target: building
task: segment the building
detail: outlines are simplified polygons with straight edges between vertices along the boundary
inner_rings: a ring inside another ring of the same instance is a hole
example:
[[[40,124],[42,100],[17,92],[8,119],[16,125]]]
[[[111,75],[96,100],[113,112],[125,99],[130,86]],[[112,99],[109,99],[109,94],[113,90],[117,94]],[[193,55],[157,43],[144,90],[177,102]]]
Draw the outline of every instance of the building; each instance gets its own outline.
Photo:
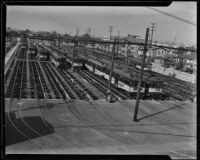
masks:
[[[184,52],[181,53],[183,54],[178,54],[176,58],[176,63],[179,69],[180,68],[195,68],[196,66],[197,53],[195,50],[194,52],[188,51],[190,52],[186,51]]]
[[[146,56],[149,57],[164,57],[169,54],[170,51],[169,50],[165,48],[151,47],[150,49],[149,47],[146,53]],[[141,56],[142,54],[143,56],[144,47],[139,47],[137,51],[137,54]]]
[[[169,50],[165,48],[156,48],[152,50],[155,50],[155,53],[156,57],[163,56],[165,56],[169,54]]]
[[[170,65],[171,61],[170,62],[170,58],[161,56],[157,57],[154,59],[154,61],[155,65],[159,65],[164,67],[165,65],[165,67]]]

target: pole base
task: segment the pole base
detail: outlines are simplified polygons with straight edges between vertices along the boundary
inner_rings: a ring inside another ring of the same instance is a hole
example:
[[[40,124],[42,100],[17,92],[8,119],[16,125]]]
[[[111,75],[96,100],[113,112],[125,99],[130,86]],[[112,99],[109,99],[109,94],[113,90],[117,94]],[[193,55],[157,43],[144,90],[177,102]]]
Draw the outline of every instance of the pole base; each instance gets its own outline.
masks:
[[[134,118],[133,121],[138,122],[139,122],[139,120]]]
[[[110,104],[112,101],[112,97],[109,93],[109,95],[107,95],[107,100]]]
[[[72,67],[71,70],[71,72],[74,72],[74,67]]]

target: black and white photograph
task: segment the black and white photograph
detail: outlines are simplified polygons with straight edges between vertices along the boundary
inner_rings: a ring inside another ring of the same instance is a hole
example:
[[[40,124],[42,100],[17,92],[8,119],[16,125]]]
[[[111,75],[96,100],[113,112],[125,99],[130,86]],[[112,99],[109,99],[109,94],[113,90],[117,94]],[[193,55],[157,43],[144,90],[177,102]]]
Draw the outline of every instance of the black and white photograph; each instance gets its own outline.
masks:
[[[5,52],[4,66],[5,154],[46,154],[67,155],[71,154],[104,155],[167,155],[174,159],[197,159],[197,91],[196,87],[197,69],[197,2],[178,1],[172,3],[168,6],[86,6],[10,5],[6,6]]]

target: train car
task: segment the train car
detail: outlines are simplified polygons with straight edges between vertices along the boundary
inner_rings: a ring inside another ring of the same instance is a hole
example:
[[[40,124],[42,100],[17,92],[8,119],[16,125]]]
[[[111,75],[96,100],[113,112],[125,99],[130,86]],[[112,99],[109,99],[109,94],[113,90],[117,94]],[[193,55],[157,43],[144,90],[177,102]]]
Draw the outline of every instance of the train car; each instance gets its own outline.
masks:
[[[66,65],[66,57],[57,53],[58,52],[52,52],[51,55],[51,61],[57,69],[59,67],[60,68],[64,68]]]
[[[36,47],[34,45],[30,45],[29,48],[28,53],[33,54],[36,56],[37,54]]]
[[[45,48],[40,45],[38,45],[36,46],[37,50],[37,57],[39,60],[48,61],[50,60],[50,52],[45,49]]]
[[[25,49],[25,51],[28,47],[28,44],[27,43],[23,43],[20,45],[21,49]]]

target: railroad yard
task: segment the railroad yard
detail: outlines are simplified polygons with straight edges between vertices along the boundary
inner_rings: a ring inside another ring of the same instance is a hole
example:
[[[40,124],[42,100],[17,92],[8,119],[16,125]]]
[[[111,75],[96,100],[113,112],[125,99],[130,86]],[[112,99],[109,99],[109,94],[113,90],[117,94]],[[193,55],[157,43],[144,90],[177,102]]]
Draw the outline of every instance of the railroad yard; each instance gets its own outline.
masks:
[[[77,65],[73,69],[70,67],[66,68],[58,67],[58,62],[62,62],[63,55],[66,59],[64,62],[65,66],[70,66],[73,58],[73,48],[68,46],[62,46],[62,47],[47,45],[43,43],[33,43],[28,38],[27,43],[18,43],[8,61],[8,68],[5,68],[5,82],[4,86],[5,100],[5,111],[6,153],[11,154],[15,153],[64,154],[165,154],[169,155],[173,158],[194,158],[196,154],[196,105],[189,100],[193,89],[187,82],[183,82],[179,80],[168,81],[158,74],[154,75],[155,78],[149,86],[154,91],[149,91],[147,96],[144,91],[148,76],[144,75],[144,82],[140,96],[140,109],[138,115],[138,122],[133,122],[133,115],[137,92],[132,85],[133,92],[119,87],[116,76],[122,74],[119,80],[124,85],[129,84],[129,75],[121,69],[117,68],[119,62],[116,61],[114,71],[115,78],[111,84],[112,104],[106,101],[108,81],[105,75],[109,73],[109,69],[101,66],[102,61],[107,62],[102,57],[100,61],[95,59],[95,54],[85,47],[78,47],[76,52],[81,54],[77,55],[74,61]],[[136,77],[138,73],[138,68],[133,68]],[[31,48],[36,48],[37,52],[32,52]],[[83,60],[86,56],[88,61]],[[175,85],[177,89],[173,90]],[[148,71],[144,73],[148,75]]]

